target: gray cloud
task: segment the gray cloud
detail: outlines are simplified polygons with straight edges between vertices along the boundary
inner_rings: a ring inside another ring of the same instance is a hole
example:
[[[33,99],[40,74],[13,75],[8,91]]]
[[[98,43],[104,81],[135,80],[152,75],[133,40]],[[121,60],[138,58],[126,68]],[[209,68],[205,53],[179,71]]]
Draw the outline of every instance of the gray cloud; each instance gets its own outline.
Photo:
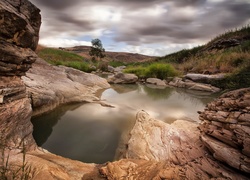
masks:
[[[245,23],[250,20],[250,3],[246,0],[226,0],[222,1],[208,0],[120,0],[36,0],[30,0],[41,9],[44,21],[44,30],[41,31],[42,38],[47,35],[66,34],[73,36],[74,35],[84,34],[101,29],[108,31],[116,32],[112,36],[116,42],[124,42],[129,45],[152,44],[159,43],[172,44],[181,44],[199,42],[206,42],[211,38],[229,29],[241,26]],[[98,6],[109,7],[106,13],[111,13],[105,16],[112,16],[115,12],[119,13],[121,20],[113,21],[106,19],[101,21],[92,18],[96,14],[91,14],[90,10]]]

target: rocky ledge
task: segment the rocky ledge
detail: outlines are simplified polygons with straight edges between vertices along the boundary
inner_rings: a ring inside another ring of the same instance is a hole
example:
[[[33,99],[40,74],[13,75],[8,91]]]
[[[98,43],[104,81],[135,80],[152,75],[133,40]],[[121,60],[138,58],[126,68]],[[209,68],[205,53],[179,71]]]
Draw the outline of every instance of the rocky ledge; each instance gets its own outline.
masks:
[[[250,88],[233,91],[225,94],[216,100],[208,104],[205,110],[200,114],[200,119],[202,120],[202,124],[199,127],[202,133],[201,138],[205,145],[211,152],[216,159],[225,163],[234,168],[246,173],[250,173]]]
[[[93,102],[99,99],[95,96],[96,91],[100,89],[109,88],[110,86],[105,79],[93,74],[85,73],[81,71],[71,68],[63,66],[58,66],[60,67],[50,65],[42,59],[37,58],[36,62],[32,65],[32,67],[26,74],[22,79],[26,86],[32,104],[33,110],[33,115],[38,115],[51,110],[60,105],[60,104],[82,102]]]

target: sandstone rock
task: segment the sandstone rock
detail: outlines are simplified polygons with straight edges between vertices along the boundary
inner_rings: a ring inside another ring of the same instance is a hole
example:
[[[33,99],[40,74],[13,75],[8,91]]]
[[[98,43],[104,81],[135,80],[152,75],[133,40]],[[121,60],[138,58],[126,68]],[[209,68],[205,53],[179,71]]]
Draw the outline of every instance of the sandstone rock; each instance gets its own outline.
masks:
[[[102,176],[108,179],[198,179],[209,179],[213,178],[222,179],[247,179],[246,177],[234,171],[224,167],[223,165],[215,161],[211,155],[209,155],[207,150],[199,138],[199,132],[197,128],[197,124],[191,122],[179,120],[170,125],[158,120],[153,119],[145,111],[139,111],[136,117],[136,122],[130,134],[130,138],[127,144],[127,149],[124,153],[124,157],[128,159],[122,159],[115,162],[107,163],[104,167],[100,167],[99,171]],[[85,179],[86,175],[82,178]]]
[[[166,84],[163,80],[156,78],[148,78],[146,81],[146,83],[153,84],[159,86],[166,86]]]
[[[119,66],[115,68],[114,67],[114,72],[117,73],[119,73],[123,71],[126,67],[127,66]]]
[[[113,66],[108,65],[108,72],[114,73],[115,69]]]
[[[200,114],[200,118],[203,122],[199,127],[202,133],[201,138],[205,142],[206,146],[210,149],[216,159],[220,160],[237,169],[250,174],[250,148],[249,144],[250,140],[250,122],[249,124],[250,113],[249,109],[250,105],[250,88],[247,88],[234,91],[224,94],[219,98],[212,102],[208,104],[204,111]]]
[[[24,83],[21,80],[20,76],[24,74],[31,66],[31,65],[35,60],[37,56],[31,49],[35,49],[37,45],[39,29],[41,22],[40,10],[27,1],[7,0],[5,1],[0,1],[0,22],[1,26],[0,31],[0,133],[0,141],[2,146],[0,148],[20,148],[24,146],[32,149],[36,147],[35,143],[32,136],[32,130],[33,128],[30,120],[32,109],[31,110],[30,100],[28,99]]]
[[[113,76],[108,78],[108,82],[114,84],[131,84],[137,82],[138,78],[136,75],[132,74],[125,74],[121,72],[118,73]]]
[[[33,111],[33,115],[37,115],[51,110],[61,104],[73,102],[85,102],[83,101],[91,102],[98,99],[94,94],[97,90],[110,87],[106,80],[96,75],[82,72],[78,70],[71,68],[62,66],[58,67],[50,65],[41,59],[37,59],[30,70],[22,78],[24,82],[27,87],[27,90],[31,98],[32,102]]]
[[[174,81],[169,82],[169,85],[172,86],[180,88],[184,88],[190,90],[194,90],[208,92],[213,92],[211,93],[219,92],[220,90],[220,89],[209,84],[199,83],[194,82],[189,80],[184,81],[180,78],[177,78],[177,77],[172,80]]]
[[[223,79],[225,78],[225,74],[216,74],[212,75],[200,74],[189,73],[184,76],[187,79],[189,79],[195,82],[206,83],[210,84],[211,82]]]
[[[30,48],[34,50],[35,50],[36,46],[37,46],[39,34],[39,30],[41,22],[40,10],[34,6],[34,5],[27,1],[26,0],[22,2],[18,0],[7,0],[5,1],[1,1],[0,4],[1,23],[0,34],[0,39],[2,39],[5,41],[18,46],[25,48]]]

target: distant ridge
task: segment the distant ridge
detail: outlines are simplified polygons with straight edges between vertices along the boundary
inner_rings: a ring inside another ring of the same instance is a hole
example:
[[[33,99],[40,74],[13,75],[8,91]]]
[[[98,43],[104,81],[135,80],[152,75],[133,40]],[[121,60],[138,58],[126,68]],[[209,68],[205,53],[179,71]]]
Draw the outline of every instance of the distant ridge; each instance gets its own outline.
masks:
[[[106,57],[102,60],[109,61],[114,61],[126,63],[139,62],[145,62],[150,61],[156,57],[144,55],[135,53],[119,52],[112,52],[106,51],[105,53]],[[85,58],[86,59],[91,59],[90,55],[89,54],[90,46],[73,46],[75,47],[65,48],[60,47],[59,49],[70,52],[75,53]]]

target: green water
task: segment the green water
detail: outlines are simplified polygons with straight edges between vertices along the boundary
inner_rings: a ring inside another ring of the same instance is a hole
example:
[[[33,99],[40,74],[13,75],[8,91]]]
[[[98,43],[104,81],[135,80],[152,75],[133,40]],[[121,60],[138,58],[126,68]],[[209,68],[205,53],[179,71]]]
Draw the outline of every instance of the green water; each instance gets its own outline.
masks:
[[[38,145],[53,153],[73,159],[91,163],[103,163],[108,161],[112,161],[116,153],[116,149],[121,141],[121,134],[130,130],[134,123],[136,113],[140,110],[144,110],[149,113],[152,117],[163,121],[167,123],[171,123],[177,119],[181,119],[199,122],[197,111],[202,111],[207,103],[219,95],[212,95],[195,91],[189,91],[171,88],[159,89],[153,86],[149,87],[144,85],[114,85],[109,89],[105,90],[100,97],[107,103],[114,106],[114,108],[104,107],[98,104],[88,103],[61,106],[52,112],[32,119],[34,127],[33,135]]]

